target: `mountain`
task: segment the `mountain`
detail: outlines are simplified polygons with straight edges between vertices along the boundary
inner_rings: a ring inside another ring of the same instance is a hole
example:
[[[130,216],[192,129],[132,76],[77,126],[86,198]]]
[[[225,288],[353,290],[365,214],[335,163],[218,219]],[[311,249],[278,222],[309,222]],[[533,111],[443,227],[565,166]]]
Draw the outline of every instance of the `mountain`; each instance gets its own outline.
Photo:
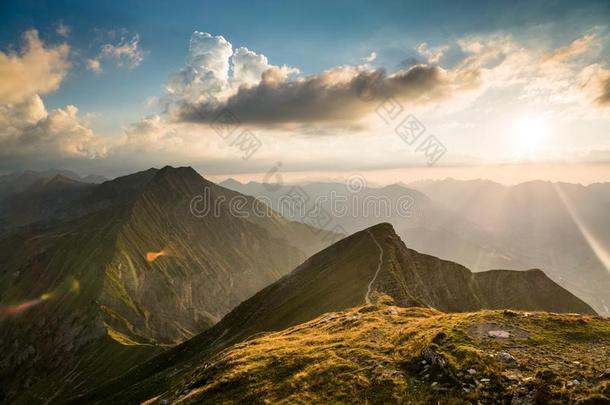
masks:
[[[63,219],[82,215],[74,204],[95,186],[90,184],[71,179],[60,174],[50,178],[41,178],[35,181],[24,190],[6,197],[0,204],[0,234],[5,233],[15,228],[41,221],[47,221]]]
[[[327,313],[311,321],[276,332],[258,336],[228,348],[212,358],[193,364],[188,372],[175,375],[165,389],[149,397],[145,404],[182,403],[360,403],[459,404],[468,403],[491,404],[535,404],[562,403],[607,404],[610,397],[610,373],[607,367],[607,348],[610,344],[610,321],[599,317],[506,311],[484,311],[472,313],[446,314],[423,308],[401,308],[384,296],[381,302],[340,312]]]
[[[98,175],[93,175],[81,176],[74,172],[69,170],[50,169],[43,171],[35,171],[31,170],[23,171],[18,171],[0,176],[0,200],[7,196],[22,192],[38,180],[43,179],[50,179],[58,175],[65,178],[85,183],[98,184],[108,180],[106,177]]]
[[[606,214],[610,208],[610,183],[599,183],[588,186],[574,184],[537,181],[508,186],[486,180],[473,180],[465,181],[446,179],[439,181],[422,181],[411,183],[409,187],[399,184],[378,188],[367,187],[363,184],[313,183],[294,185],[281,185],[250,182],[245,185],[232,180],[227,186],[246,194],[256,196],[292,219],[307,222],[307,216],[285,203],[295,194],[303,195],[309,206],[319,205],[331,218],[329,227],[336,226],[344,233],[352,233],[381,221],[390,222],[403,240],[409,241],[409,246],[421,252],[463,264],[475,272],[493,268],[511,269],[542,268],[553,280],[594,307],[601,314],[610,315],[610,236],[610,217]]]
[[[590,304],[601,314],[610,315],[610,253],[607,247],[610,246],[610,218],[607,214],[610,209],[610,183],[598,183],[587,186],[576,184],[533,181],[511,186],[506,186],[483,180],[463,181],[447,179],[439,181],[416,182],[409,185],[428,195],[435,200],[481,227],[504,245],[508,251],[516,253],[525,267],[542,267],[551,278]]]
[[[429,308],[450,312],[458,312],[505,308],[595,314],[590,307],[550,280],[539,270],[521,272],[517,271],[494,270],[481,273],[473,273],[461,265],[416,252],[407,248],[389,224],[380,224],[341,240],[310,258],[292,272],[264,289],[238,306],[211,328],[199,335],[135,368],[120,378],[75,401],[94,402],[120,399],[130,402],[137,402],[161,393],[174,381],[185,379],[197,364],[203,363],[230,345],[245,341],[260,333],[280,330],[311,320],[324,313],[343,310],[371,302],[376,294],[388,295],[397,306]]]
[[[127,370],[145,359],[210,327],[241,302],[287,273],[307,257],[329,244],[337,235],[287,220],[261,206],[251,198],[223,188],[204,179],[192,169],[166,167],[160,170],[151,169],[87,188],[63,208],[73,214],[13,230],[0,240],[0,338],[0,349],[5,354],[0,361],[0,392],[9,402],[37,403],[43,398],[59,399],[80,393]],[[35,189],[61,189],[69,180],[57,178]],[[239,212],[231,204],[238,201]],[[201,212],[207,206],[214,210]]]
[[[327,225],[330,230],[336,227],[343,233],[352,233],[381,222],[389,222],[395,227],[401,238],[409,241],[412,248],[422,252],[461,263],[477,270],[492,268],[522,268],[526,266],[514,253],[510,247],[498,240],[486,229],[464,217],[460,213],[432,200],[422,192],[397,184],[377,188],[358,183],[313,183],[293,185],[281,185],[250,182],[244,185],[232,179],[221,184],[240,192],[257,197],[288,218],[307,223],[309,219],[307,214],[316,206],[331,218]],[[295,196],[300,197],[306,209],[295,208],[292,200]]]

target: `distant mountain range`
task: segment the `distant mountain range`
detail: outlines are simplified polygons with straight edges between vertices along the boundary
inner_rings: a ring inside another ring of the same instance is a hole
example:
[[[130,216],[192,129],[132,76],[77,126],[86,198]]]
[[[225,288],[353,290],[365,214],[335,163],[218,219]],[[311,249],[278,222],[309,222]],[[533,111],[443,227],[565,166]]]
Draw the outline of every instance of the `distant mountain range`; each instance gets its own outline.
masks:
[[[497,268],[518,270],[532,268],[541,268],[555,281],[591,305],[599,313],[610,316],[610,215],[610,183],[602,183],[585,186],[563,183],[531,182],[509,187],[486,180],[465,181],[453,180],[416,182],[408,185],[397,184],[380,188],[360,187],[352,190],[344,183],[312,183],[282,186],[253,182],[245,184],[231,179],[220,184],[231,189],[269,201],[273,207],[289,216],[291,212],[284,206],[286,197],[294,194],[296,188],[306,196],[310,205],[319,202],[323,210],[332,216],[331,224],[352,233],[382,221],[391,223],[399,235],[413,249],[445,259],[461,263],[476,272]],[[305,221],[305,217],[295,214],[291,219]]]
[[[23,191],[41,179],[49,179],[58,176],[84,183],[98,184],[108,180],[106,177],[98,175],[93,175],[81,176],[74,172],[69,170],[55,169],[49,169],[51,170],[39,171],[34,171],[30,170],[26,171],[19,171],[0,176],[0,200],[6,197]]]
[[[559,182],[535,181],[509,186],[482,180],[464,181],[448,179],[440,181],[417,182],[410,185],[480,226],[515,253],[527,267],[543,268],[551,278],[593,306],[600,313],[610,317],[610,214],[610,183],[598,183],[587,186]]]

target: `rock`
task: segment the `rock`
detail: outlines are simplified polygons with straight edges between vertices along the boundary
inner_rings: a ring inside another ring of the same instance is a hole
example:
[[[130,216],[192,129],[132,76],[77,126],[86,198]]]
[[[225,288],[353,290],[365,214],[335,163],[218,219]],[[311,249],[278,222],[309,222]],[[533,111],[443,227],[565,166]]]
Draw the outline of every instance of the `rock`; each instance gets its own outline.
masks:
[[[466,371],[471,375],[474,375],[478,372],[475,369],[471,368]]]
[[[508,331],[500,330],[492,330],[488,331],[488,336],[493,338],[497,338],[506,339],[510,337],[510,333]]]
[[[438,384],[435,380],[434,382],[432,382],[431,386],[433,387],[437,385]]]
[[[389,307],[388,309],[388,313],[393,315],[397,315],[398,313],[397,309],[395,308],[397,307]]]
[[[518,388],[514,393],[511,401],[511,405],[531,405],[535,404],[534,392],[529,390],[525,388]]]
[[[495,354],[495,359],[502,363],[506,365],[512,366],[517,365],[517,361],[515,357],[510,354],[510,353],[502,351]]]
[[[578,386],[580,385],[580,381],[576,379],[573,380],[568,382],[567,384],[569,387],[574,386]]]
[[[429,347],[425,347],[421,352],[421,356],[426,363],[430,365],[429,370],[431,374],[438,375],[449,379],[455,382],[459,382],[455,376],[444,358],[440,355],[435,352],[433,348]]]

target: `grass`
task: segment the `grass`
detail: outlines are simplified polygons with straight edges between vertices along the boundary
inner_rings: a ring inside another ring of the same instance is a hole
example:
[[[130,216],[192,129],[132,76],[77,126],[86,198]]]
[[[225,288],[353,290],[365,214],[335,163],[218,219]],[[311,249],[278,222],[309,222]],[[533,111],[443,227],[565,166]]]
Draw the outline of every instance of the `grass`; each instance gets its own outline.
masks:
[[[165,394],[151,399],[150,403],[161,403],[165,400],[183,404],[198,403],[433,403],[463,403],[467,401],[489,403],[509,403],[514,397],[525,398],[538,403],[568,403],[572,402],[607,403],[610,391],[607,372],[610,368],[610,321],[599,317],[562,314],[503,311],[483,311],[471,313],[447,314],[424,308],[402,308],[391,305],[386,296],[381,303],[323,315],[312,321],[234,345],[193,370],[186,376],[182,375]],[[475,332],[483,326],[515,332],[509,339],[490,338],[487,333]],[[503,363],[496,355],[507,352],[517,360],[514,364]]]

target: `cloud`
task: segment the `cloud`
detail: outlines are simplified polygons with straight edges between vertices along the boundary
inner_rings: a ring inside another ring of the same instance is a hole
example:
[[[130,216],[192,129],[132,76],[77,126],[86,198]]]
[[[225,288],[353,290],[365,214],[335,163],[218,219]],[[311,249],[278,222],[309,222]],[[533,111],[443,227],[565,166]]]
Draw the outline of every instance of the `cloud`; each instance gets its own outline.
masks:
[[[124,130],[125,139],[117,146],[121,149],[130,148],[140,150],[146,149],[153,150],[157,150],[178,149],[184,145],[184,139],[177,135],[176,129],[163,120],[160,116],[155,114],[144,118],[138,122],[128,125]]]
[[[57,26],[56,31],[57,34],[65,38],[67,38],[68,37],[71,30],[69,26],[63,24],[63,21],[60,21]]]
[[[568,61],[576,57],[584,54],[590,50],[592,42],[596,36],[592,34],[588,34],[581,38],[576,39],[568,45],[549,52],[544,55],[541,60],[543,62],[559,62]]]
[[[364,113],[368,112],[386,98],[391,97],[412,102],[425,102],[437,100],[448,96],[452,91],[451,75],[441,68],[423,65],[417,65],[390,75],[381,69],[375,70],[350,67],[341,67],[330,69],[319,74],[291,80],[281,69],[273,68],[264,72],[261,81],[256,85],[248,87],[240,87],[237,93],[220,102],[204,102],[197,104],[183,103],[175,113],[178,120],[194,122],[212,120],[226,108],[242,122],[263,124],[306,123],[316,122],[349,121],[360,118]]]
[[[102,71],[101,63],[99,59],[98,59],[92,58],[94,59],[87,59],[86,62],[87,69],[95,73],[101,73]]]
[[[234,53],[232,44],[222,37],[196,31],[192,36],[185,67],[169,79],[167,86],[168,92],[172,98],[168,108],[172,119],[176,122],[209,122],[225,109],[229,109],[241,122],[270,126],[288,124],[308,125],[315,122],[326,123],[357,120],[369,113],[386,97],[395,97],[403,101],[425,103],[442,99],[475,84],[466,82],[476,79],[476,75],[465,75],[461,72],[447,71],[441,67],[428,65],[416,65],[391,74],[382,69],[373,69],[368,65],[335,67],[311,76],[297,76],[299,70],[293,67],[272,65],[265,56],[243,47],[237,48]],[[368,58],[372,61],[377,55],[373,52]]]
[[[242,84],[253,85],[260,82],[264,72],[276,67],[268,63],[266,56],[251,51],[244,47],[239,47],[231,57],[231,62],[233,70],[233,80],[237,83],[234,83],[238,86]],[[293,69],[291,73],[298,73],[298,69]]]
[[[376,60],[377,56],[377,53],[373,51],[367,57],[363,58],[364,61],[370,63],[371,63]]]
[[[48,47],[41,41],[36,30],[31,30],[24,33],[24,46],[19,53],[0,53],[0,121],[0,154],[3,160],[62,158],[68,157],[89,158],[99,156],[104,153],[104,149],[84,119],[78,115],[78,109],[72,105],[47,111],[41,96],[57,89],[67,74],[70,66],[68,61],[69,47],[65,44]]]
[[[69,70],[70,65],[68,58],[70,47],[66,44],[62,44],[52,47],[46,47],[39,38],[37,30],[28,30],[23,35],[23,47],[19,53],[11,52],[5,53],[0,51],[0,104],[21,102],[36,94],[46,94],[57,89]]]
[[[591,103],[599,107],[610,107],[610,70],[604,68],[599,64],[593,64],[584,69],[581,74],[581,86]]]
[[[417,48],[417,50],[421,55],[426,57],[429,64],[438,64],[441,59],[450,47],[447,45],[435,48],[430,48],[427,43],[421,43]]]
[[[100,50],[97,56],[86,61],[88,69],[96,73],[100,73],[102,70],[102,60],[112,60],[120,67],[125,67],[129,69],[133,69],[141,64],[144,59],[145,53],[139,46],[139,35],[135,34],[131,39],[121,38],[117,44],[108,43],[101,45]]]
[[[610,106],[610,72],[606,71],[606,73],[603,78],[600,78],[599,85],[600,90],[598,97],[594,98],[596,103],[601,106]]]
[[[190,38],[189,49],[184,68],[171,76],[166,85],[167,90],[169,94],[193,102],[221,93],[226,90],[229,73],[229,59],[233,53],[232,45],[221,36],[213,36],[207,33],[195,31]]]
[[[214,36],[208,33],[196,31],[190,37],[189,49],[184,68],[171,76],[165,86],[169,94],[177,103],[183,103],[213,102],[227,97],[236,92],[241,85],[250,86],[260,83],[263,73],[271,69],[275,68],[287,75],[298,73],[298,69],[285,66],[279,67],[269,63],[267,57],[252,51],[245,47],[237,48],[234,53],[232,44],[222,36]]]
[[[72,105],[47,111],[40,96],[34,95],[20,103],[0,106],[0,154],[4,159],[25,158],[93,158],[103,155],[104,149],[87,124],[78,114],[78,109]]]
[[[606,106],[608,97],[608,80],[603,69],[597,69],[596,74],[585,77],[582,73],[593,69],[591,65],[583,65],[595,47],[597,34],[586,34],[564,46],[544,52],[518,43],[510,35],[494,34],[460,39],[453,45],[448,44],[432,48],[425,43],[419,45],[416,50],[427,59],[426,63],[414,63],[401,70],[391,73],[365,65],[335,67],[317,74],[293,77],[284,69],[272,66],[266,57],[244,48],[238,48],[229,61],[232,45],[222,38],[226,53],[216,55],[215,63],[222,63],[222,77],[218,86],[210,91],[203,81],[189,81],[198,83],[202,86],[187,97],[178,98],[169,109],[172,119],[177,122],[199,122],[208,123],[215,120],[223,111],[228,110],[242,123],[271,127],[297,124],[305,127],[314,124],[331,125],[364,119],[384,98],[393,97],[404,103],[418,106],[452,100],[457,108],[465,108],[488,91],[499,90],[513,92],[518,88],[515,100],[524,100],[549,106],[583,105],[588,97],[595,106]],[[450,69],[440,66],[444,56],[454,45],[458,47],[460,57]],[[205,62],[199,71],[206,71]],[[206,38],[217,38],[206,33]],[[209,97],[200,97],[206,91]]]
[[[605,107],[604,101],[606,69],[602,67],[603,60],[602,43],[604,36],[601,29],[595,28],[563,46],[546,50],[521,44],[509,35],[494,34],[490,35],[464,38],[456,41],[463,56],[457,63],[454,69],[465,74],[470,71],[480,79],[479,96],[483,96],[486,92],[502,90],[512,94],[514,99],[521,103],[525,102],[535,105],[553,109],[569,115],[594,117],[598,114],[594,107]]]

